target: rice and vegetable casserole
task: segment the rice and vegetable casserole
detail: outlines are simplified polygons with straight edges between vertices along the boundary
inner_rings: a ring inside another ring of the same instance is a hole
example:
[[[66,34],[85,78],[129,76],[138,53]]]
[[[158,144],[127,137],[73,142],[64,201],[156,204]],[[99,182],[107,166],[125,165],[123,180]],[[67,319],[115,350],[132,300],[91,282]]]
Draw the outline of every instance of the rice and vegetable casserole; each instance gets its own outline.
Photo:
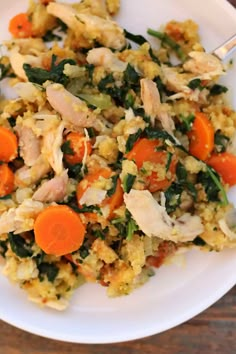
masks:
[[[165,25],[157,23],[156,28],[147,30],[146,38],[123,29],[112,18],[119,10],[119,0],[86,0],[71,5],[47,0],[31,1],[26,13],[17,14],[8,22],[12,39],[3,42],[8,52],[0,58],[1,80],[14,91],[14,98],[1,97],[0,134],[0,246],[4,275],[26,291],[30,300],[60,310],[65,309],[74,290],[86,282],[96,282],[105,287],[109,297],[127,295],[154,275],[154,269],[177,260],[184,251],[197,247],[203,251],[218,251],[236,246],[234,207],[227,200],[227,189],[236,183],[236,145],[235,138],[236,114],[227,101],[227,88],[219,83],[219,79],[233,63],[222,64],[214,55],[206,53],[200,42],[197,24],[189,19],[182,22],[172,20]]]

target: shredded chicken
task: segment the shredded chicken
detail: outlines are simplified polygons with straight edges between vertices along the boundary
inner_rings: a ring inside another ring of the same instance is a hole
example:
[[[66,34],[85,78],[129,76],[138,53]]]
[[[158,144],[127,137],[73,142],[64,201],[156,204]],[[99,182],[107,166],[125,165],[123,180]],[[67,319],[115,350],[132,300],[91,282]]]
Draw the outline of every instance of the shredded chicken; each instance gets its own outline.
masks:
[[[48,173],[51,169],[51,168],[48,162],[42,154],[38,157],[38,158],[34,165],[31,167],[24,166],[16,171],[15,174],[15,185],[18,187],[24,187],[32,185],[36,183],[37,182]]]
[[[189,53],[189,55],[190,59],[186,61],[183,65],[184,70],[185,70],[192,73],[196,75],[201,79],[204,80],[211,80],[220,75],[224,75],[224,69],[223,65],[219,59],[215,56],[209,53],[193,51]]]
[[[61,146],[63,142],[63,138],[64,124],[63,122],[59,122],[58,125],[47,131],[43,137],[41,152],[50,165],[57,175],[58,175],[62,174],[63,170],[63,153],[61,150]]]
[[[145,78],[144,78],[140,80],[141,90],[141,96],[146,114],[150,116],[153,121],[157,117],[160,121],[162,125],[163,129],[165,129],[169,134],[173,134],[173,132],[175,128],[174,122],[167,112],[165,108],[161,103],[160,96],[158,89],[156,85],[152,80]]]
[[[67,191],[68,176],[67,171],[64,171],[60,176],[56,176],[50,180],[47,181],[42,184],[33,195],[32,199],[35,200],[43,202],[58,202],[63,200],[66,195]]]
[[[197,236],[201,234],[204,230],[200,217],[195,215],[193,216],[187,213],[182,216],[178,219],[173,219],[167,214],[166,209],[157,202],[149,191],[145,190],[137,190],[131,189],[130,193],[124,195],[124,200],[126,207],[129,211],[141,230],[148,236],[153,237],[158,237],[164,240],[168,240],[176,242],[180,242],[191,241]]]
[[[11,66],[15,74],[20,78],[26,81],[28,80],[24,70],[23,68],[23,64],[27,63],[28,65],[40,67],[42,64],[42,56],[36,56],[28,54],[24,55],[20,53],[19,48],[20,47],[15,46],[14,48],[10,50],[9,54],[9,58]]]
[[[94,126],[96,119],[96,115],[87,107],[86,103],[73,95],[68,91],[62,85],[58,84],[54,84],[47,86],[46,92],[47,94],[47,98],[52,107],[61,115],[63,120],[68,127],[81,128],[91,127]]]
[[[33,229],[34,221],[37,215],[44,209],[44,205],[38,201],[34,201],[31,199],[26,199],[16,208],[12,208],[0,215],[0,234],[6,233],[13,232],[17,234],[20,233],[31,230]]]
[[[88,53],[87,58],[87,62],[96,66],[102,66],[106,69],[110,70],[112,72],[124,72],[128,64],[118,59],[117,57],[109,48],[101,47],[102,48],[97,48],[91,49]]]
[[[18,134],[19,141],[20,155],[23,159],[25,163],[25,165],[29,166],[33,166],[36,162],[40,155],[40,142],[31,128],[23,125],[16,125],[16,130]]]
[[[104,19],[98,16],[87,13],[83,13],[78,11],[71,6],[66,4],[58,3],[51,2],[47,7],[47,11],[54,16],[59,18],[71,29],[78,34],[79,33],[83,34],[83,36],[92,40],[96,40],[103,45],[110,48],[116,49],[120,49],[124,46],[126,42],[124,34],[122,29],[113,21],[109,19]]]

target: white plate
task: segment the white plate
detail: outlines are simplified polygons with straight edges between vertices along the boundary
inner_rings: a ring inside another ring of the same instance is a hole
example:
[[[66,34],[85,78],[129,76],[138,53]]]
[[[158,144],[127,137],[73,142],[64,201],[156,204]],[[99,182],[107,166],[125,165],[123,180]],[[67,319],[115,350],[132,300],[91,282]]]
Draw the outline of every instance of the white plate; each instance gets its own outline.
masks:
[[[1,274],[0,279],[0,315],[1,319],[17,327],[42,336],[70,342],[87,343],[108,343],[124,341],[143,337],[164,331],[188,320],[210,306],[228,291],[236,283],[236,250],[229,250],[219,254],[213,253],[205,254],[192,250],[188,255],[185,269],[174,266],[166,266],[156,271],[156,275],[145,285],[127,297],[108,299],[105,294],[105,289],[97,285],[88,284],[77,290],[67,311],[62,313],[47,309],[42,309],[31,303],[26,298],[26,294],[11,284]],[[220,44],[234,33],[236,26],[236,12],[226,1],[222,0],[164,0],[122,0],[121,12],[118,18],[119,22],[131,32],[145,34],[147,27],[158,28],[160,24],[172,19],[182,20],[188,18],[193,18],[200,26],[200,31],[205,47],[209,51]],[[7,37],[7,24],[11,16],[25,9],[27,1],[8,0],[0,2],[1,21],[0,26],[0,40]],[[224,80],[232,89],[236,87],[236,67]]]

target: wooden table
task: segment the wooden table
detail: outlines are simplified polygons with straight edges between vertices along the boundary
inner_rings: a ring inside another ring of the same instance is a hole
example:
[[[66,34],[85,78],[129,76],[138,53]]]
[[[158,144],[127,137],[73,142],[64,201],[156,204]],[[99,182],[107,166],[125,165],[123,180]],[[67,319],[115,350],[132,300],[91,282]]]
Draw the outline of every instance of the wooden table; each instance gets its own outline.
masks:
[[[230,292],[214,305],[210,308],[190,321],[164,333],[139,340],[116,344],[106,345],[94,345],[72,344],[47,339],[36,336],[15,328],[0,320],[0,354],[70,354],[74,353],[79,354],[175,354],[232,354],[236,353],[236,286]],[[233,4],[236,8],[236,0],[229,0]]]

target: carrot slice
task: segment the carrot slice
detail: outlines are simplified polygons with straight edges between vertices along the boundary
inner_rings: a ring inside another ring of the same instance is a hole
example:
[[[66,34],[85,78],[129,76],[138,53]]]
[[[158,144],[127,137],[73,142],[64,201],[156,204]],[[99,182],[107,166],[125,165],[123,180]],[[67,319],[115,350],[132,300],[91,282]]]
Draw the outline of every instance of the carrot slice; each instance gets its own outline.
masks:
[[[9,25],[9,32],[16,38],[27,38],[32,36],[32,24],[29,19],[29,17],[27,13],[19,13],[10,20]]]
[[[212,125],[208,118],[205,114],[201,112],[197,112],[193,123],[191,131],[188,133],[189,141],[189,150],[190,154],[204,161],[209,157],[214,147],[214,130]]]
[[[73,153],[74,154],[66,154],[64,155],[65,159],[68,163],[73,165],[82,162],[85,152],[85,147],[87,150],[87,154],[90,155],[92,151],[92,145],[90,141],[86,140],[86,138],[82,133],[74,132],[70,132],[66,137],[65,141],[68,142]]]
[[[225,183],[229,184],[229,186],[232,186],[236,184],[236,156],[232,154],[227,152],[222,152],[224,153],[214,154],[206,161],[208,165],[214,168],[219,174],[222,178]]]
[[[85,234],[85,228],[78,214],[66,205],[53,205],[45,209],[40,213],[36,219],[34,226],[35,240],[38,245],[45,253],[58,256],[66,255],[79,249],[83,242]]]
[[[168,153],[165,151],[155,151],[161,144],[161,142],[157,140],[150,140],[145,138],[141,138],[143,139],[138,140],[130,152],[126,156],[127,159],[132,160],[137,164],[138,169],[141,169],[143,165],[146,161],[156,164],[166,165]],[[173,157],[170,164],[169,170],[170,174],[170,178],[165,178],[160,180],[157,172],[153,171],[150,176],[146,176],[146,181],[147,185],[146,186],[152,193],[161,190],[168,188],[172,182],[175,176],[176,164],[176,159],[177,158]]]
[[[80,200],[87,188],[91,186],[94,182],[98,180],[100,176],[107,179],[111,177],[112,175],[112,170],[108,168],[102,168],[97,170],[93,173],[89,174],[81,181],[79,183],[77,187],[77,200],[80,208],[81,206],[79,203]],[[112,215],[114,210],[120,206],[122,204],[123,200],[123,189],[122,189],[120,180],[118,178],[115,191],[113,195],[109,197],[106,197],[101,204],[100,207],[109,206],[109,213],[108,220]],[[96,221],[97,219],[97,214],[95,213],[85,213],[86,217],[90,219],[92,220],[90,221]]]
[[[1,165],[0,166],[0,197],[6,196],[12,192],[14,188],[14,174],[8,166],[7,164],[3,164]]]
[[[9,129],[2,127],[0,127],[0,161],[8,162],[11,161],[17,157],[18,151],[17,152],[18,146],[17,139],[16,135],[9,130]]]

